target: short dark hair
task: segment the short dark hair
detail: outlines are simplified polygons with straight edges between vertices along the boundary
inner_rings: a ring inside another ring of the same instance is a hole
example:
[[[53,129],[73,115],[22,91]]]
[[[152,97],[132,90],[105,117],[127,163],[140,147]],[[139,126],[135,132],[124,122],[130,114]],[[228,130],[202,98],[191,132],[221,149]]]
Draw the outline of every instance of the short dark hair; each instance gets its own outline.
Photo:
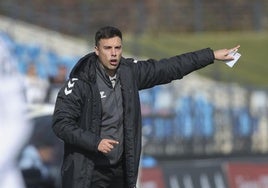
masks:
[[[98,46],[99,41],[102,39],[106,39],[114,37],[119,37],[122,41],[122,35],[121,31],[117,28],[110,26],[106,26],[101,28],[96,32],[95,37],[95,45]]]

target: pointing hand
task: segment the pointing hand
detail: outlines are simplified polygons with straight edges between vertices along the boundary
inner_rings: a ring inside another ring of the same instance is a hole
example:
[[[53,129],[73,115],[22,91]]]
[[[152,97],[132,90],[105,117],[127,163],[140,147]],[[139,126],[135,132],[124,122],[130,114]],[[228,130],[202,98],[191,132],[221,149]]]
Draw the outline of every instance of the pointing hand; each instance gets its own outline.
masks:
[[[228,60],[232,60],[233,58],[234,57],[230,55],[231,52],[235,52],[238,51],[238,50],[240,46],[241,45],[237,45],[236,47],[229,49],[225,49],[215,50],[214,52],[214,56],[216,60],[224,61]]]
[[[103,153],[109,153],[114,147],[114,145],[119,144],[119,142],[115,140],[109,139],[102,139],[98,146],[98,151],[102,152]]]

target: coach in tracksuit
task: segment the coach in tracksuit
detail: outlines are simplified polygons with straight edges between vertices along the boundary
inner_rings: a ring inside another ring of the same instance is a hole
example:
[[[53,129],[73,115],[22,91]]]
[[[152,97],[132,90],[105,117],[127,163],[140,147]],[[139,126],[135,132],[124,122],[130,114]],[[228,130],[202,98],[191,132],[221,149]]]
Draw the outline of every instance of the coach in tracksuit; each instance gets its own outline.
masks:
[[[150,88],[156,85],[169,83],[173,80],[180,79],[184,76],[193,71],[204,67],[214,62],[215,59],[220,60],[229,60],[233,58],[228,54],[233,50],[237,50],[240,46],[230,49],[225,49],[213,51],[209,48],[164,59],[158,61],[154,60],[138,61],[131,59],[126,59],[122,57],[122,33],[116,28],[108,26],[97,31],[95,38],[95,52],[88,54],[79,60],[70,73],[70,78],[59,92],[55,108],[53,122],[53,129],[56,135],[64,141],[64,158],[62,168],[62,184],[63,188],[132,188],[136,187],[141,149],[141,115],[139,95],[138,91],[142,89]]]

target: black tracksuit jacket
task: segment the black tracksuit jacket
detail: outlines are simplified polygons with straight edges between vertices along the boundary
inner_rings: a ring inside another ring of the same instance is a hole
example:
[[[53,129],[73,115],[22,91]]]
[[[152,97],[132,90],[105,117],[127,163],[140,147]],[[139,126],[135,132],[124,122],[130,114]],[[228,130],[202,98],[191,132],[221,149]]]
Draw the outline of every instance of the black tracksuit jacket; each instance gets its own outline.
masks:
[[[94,166],[94,159],[97,155],[97,147],[100,141],[101,109],[101,103],[100,94],[96,82],[96,70],[94,65],[97,60],[95,53],[89,53],[78,61],[72,70],[69,78],[58,94],[53,117],[53,130],[58,137],[64,141],[64,158],[62,168],[62,188],[90,188],[91,177]],[[214,55],[212,50],[208,48],[197,51],[176,56],[166,59],[162,59],[158,61],[151,59],[144,61],[136,61],[132,59],[121,58],[119,76],[121,85],[123,102],[124,145],[123,162],[125,168],[127,188],[132,188],[136,187],[141,149],[141,115],[139,95],[139,90],[149,88],[157,85],[169,83],[173,80],[179,79],[191,72],[214,62]]]

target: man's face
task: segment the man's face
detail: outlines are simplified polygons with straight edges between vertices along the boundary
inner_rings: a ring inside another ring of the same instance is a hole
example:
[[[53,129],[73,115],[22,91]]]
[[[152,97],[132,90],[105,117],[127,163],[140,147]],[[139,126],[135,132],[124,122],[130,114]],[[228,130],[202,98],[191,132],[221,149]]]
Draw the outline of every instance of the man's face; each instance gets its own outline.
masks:
[[[95,47],[95,52],[98,56],[101,64],[103,65],[108,75],[113,76],[114,76],[115,73],[120,61],[122,54],[122,40],[118,37],[112,37],[114,38],[102,39],[100,40],[98,46]]]

